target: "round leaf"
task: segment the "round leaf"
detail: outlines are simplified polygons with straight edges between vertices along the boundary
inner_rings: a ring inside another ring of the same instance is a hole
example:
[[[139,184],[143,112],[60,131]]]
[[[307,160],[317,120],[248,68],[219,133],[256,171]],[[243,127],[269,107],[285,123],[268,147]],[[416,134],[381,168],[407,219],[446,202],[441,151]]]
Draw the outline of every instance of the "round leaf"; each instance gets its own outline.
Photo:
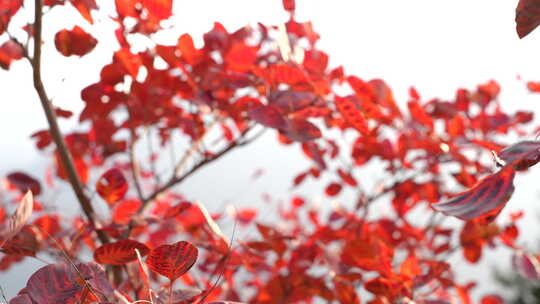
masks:
[[[198,253],[198,249],[190,243],[185,241],[181,241],[171,245],[162,245],[152,250],[145,261],[151,270],[168,278],[173,281],[188,271],[193,265],[197,259]]]

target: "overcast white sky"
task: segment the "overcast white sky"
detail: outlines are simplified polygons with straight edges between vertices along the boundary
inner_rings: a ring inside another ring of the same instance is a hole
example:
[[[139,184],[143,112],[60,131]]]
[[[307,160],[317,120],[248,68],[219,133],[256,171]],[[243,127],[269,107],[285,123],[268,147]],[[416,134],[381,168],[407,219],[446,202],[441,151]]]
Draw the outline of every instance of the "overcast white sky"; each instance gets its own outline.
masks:
[[[399,101],[404,102],[409,86],[414,85],[423,97],[440,97],[451,98],[458,87],[473,88],[478,84],[491,79],[499,81],[503,88],[501,97],[503,109],[534,109],[540,115],[540,96],[528,95],[523,81],[516,80],[519,74],[525,80],[540,80],[540,29],[520,41],[515,33],[514,12],[517,0],[496,1],[490,0],[371,0],[353,1],[297,0],[297,19],[311,20],[321,36],[319,47],[329,53],[331,65],[344,65],[347,73],[355,74],[364,79],[381,78],[389,83]],[[52,10],[45,18],[45,38],[44,69],[46,85],[55,103],[65,108],[76,110],[82,108],[79,93],[83,87],[97,80],[100,67],[110,60],[113,37],[105,35],[109,29],[106,14],[95,15],[99,22],[93,30],[70,7]],[[192,197],[208,201],[237,200],[247,203],[260,200],[260,192],[286,193],[291,177],[306,166],[301,154],[275,147],[275,141],[271,138],[264,140],[259,146],[227,158],[214,168],[198,175],[186,186]],[[46,163],[36,152],[28,135],[47,126],[31,84],[31,74],[26,61],[13,64],[9,73],[0,70],[0,83],[3,105],[0,110],[0,132],[2,139],[0,154],[0,174],[22,167],[40,176]],[[232,31],[248,23],[278,24],[286,20],[286,15],[281,8],[281,0],[208,0],[188,1],[180,0],[175,3],[175,16],[170,20],[176,30],[175,35],[187,32],[200,44],[203,33],[211,29],[214,21],[219,21]],[[53,48],[52,37],[56,31],[79,23],[101,40],[93,52],[82,59],[61,57]],[[514,197],[505,212],[538,204],[538,188],[527,180],[538,180],[538,174],[521,181]],[[246,186],[250,175],[256,167],[266,168],[268,172],[256,187]],[[211,193],[205,181],[217,173],[221,175],[231,172]],[[0,273],[0,281],[8,283],[5,276]],[[114,1],[101,1],[105,5],[112,6]],[[15,294],[18,290],[8,290],[9,294]],[[76,17],[66,18],[66,12]],[[271,170],[277,167],[291,170]]]

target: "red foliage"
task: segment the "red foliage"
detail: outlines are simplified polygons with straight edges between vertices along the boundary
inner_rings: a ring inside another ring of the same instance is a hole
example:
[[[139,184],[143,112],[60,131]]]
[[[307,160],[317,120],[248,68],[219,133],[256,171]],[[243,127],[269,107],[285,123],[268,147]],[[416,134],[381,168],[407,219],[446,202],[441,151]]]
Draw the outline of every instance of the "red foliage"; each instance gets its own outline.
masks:
[[[513,251],[514,269],[530,281],[539,279],[540,265],[536,256],[520,246],[517,213],[503,226],[496,218],[514,193],[514,176],[540,162],[540,140],[523,140],[512,144],[504,141],[510,136],[530,136],[524,127],[534,121],[532,112],[505,113],[499,100],[500,86],[493,79],[472,89],[458,89],[454,98],[423,100],[419,92],[411,87],[407,103],[397,103],[390,87],[381,79],[366,80],[346,73],[344,67],[329,67],[330,57],[315,45],[319,37],[311,23],[295,21],[296,3],[292,0],[281,1],[288,16],[285,29],[289,42],[275,41],[281,33],[279,27],[260,24],[231,32],[218,22],[203,37],[203,45],[197,48],[190,34],[184,34],[165,44],[154,42],[144,47],[133,48],[133,37],[148,36],[152,42],[173,12],[173,0],[115,1],[116,12],[111,18],[119,47],[92,82],[80,91],[84,109],[79,113],[55,107],[50,111],[61,117],[77,116],[83,127],[64,135],[53,129],[34,132],[36,148],[50,154],[54,162],[42,185],[35,177],[16,171],[5,177],[6,198],[0,209],[0,271],[7,270],[28,257],[44,254],[59,260],[36,271],[11,303],[107,303],[145,301],[156,303],[312,303],[318,301],[346,303],[470,303],[475,282],[463,284],[455,268],[446,261],[456,251],[472,264],[479,262],[493,247],[504,246]],[[307,181],[320,185],[326,195],[319,209],[308,196],[296,196],[276,208],[275,218],[268,219],[269,210],[251,206],[232,213],[233,221],[239,221],[242,237],[231,241],[219,227],[232,212],[209,212],[203,202],[189,201],[172,187],[183,183],[200,169],[243,146],[254,142],[265,129],[277,135],[280,143],[300,149],[309,165],[291,181],[296,188]],[[45,202],[34,201],[28,191],[36,195],[54,188],[55,178],[71,182],[85,216],[72,218],[51,211],[47,195],[40,196]],[[54,37],[55,48],[64,56],[83,56],[92,51],[99,41],[78,26],[60,31]],[[520,0],[517,10],[518,35],[522,38],[539,25],[538,1]],[[10,36],[0,48],[0,67],[8,69],[11,63],[34,54]],[[89,27],[98,8],[94,0],[45,0],[46,11],[62,5],[73,5]],[[0,36],[5,32],[13,16],[21,9],[22,1],[0,1]],[[163,151],[173,146],[177,136],[190,145],[172,168],[162,168],[170,156]],[[157,273],[169,279],[169,286],[178,279],[187,287],[169,291]],[[106,265],[110,278],[99,264],[78,262],[90,250],[96,262]],[[498,295],[485,295],[481,303],[503,303]],[[438,211],[464,220],[451,226]],[[139,155],[137,145],[147,145],[150,153]],[[27,28],[31,41],[41,28]],[[536,81],[526,85],[533,92],[540,91]],[[373,173],[371,164],[378,164],[382,172]],[[61,152],[69,152],[71,161],[66,160]],[[66,148],[57,143],[63,138]],[[495,161],[485,161],[492,154]]]

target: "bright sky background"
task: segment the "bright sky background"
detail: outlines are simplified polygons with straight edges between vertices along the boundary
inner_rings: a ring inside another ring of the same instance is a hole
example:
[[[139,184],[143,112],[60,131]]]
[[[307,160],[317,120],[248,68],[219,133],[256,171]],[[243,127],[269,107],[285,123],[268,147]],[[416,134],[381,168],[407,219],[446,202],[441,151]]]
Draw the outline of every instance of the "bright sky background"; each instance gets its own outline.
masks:
[[[311,20],[321,36],[319,47],[330,55],[331,66],[344,65],[347,72],[365,79],[381,78],[389,83],[399,101],[404,103],[409,86],[414,85],[423,97],[451,98],[458,87],[472,88],[491,79],[497,80],[502,86],[501,102],[504,109],[528,109],[540,114],[540,96],[528,94],[523,81],[517,79],[519,74],[523,80],[540,80],[540,29],[520,41],[515,33],[514,12],[517,1],[469,0],[373,0],[353,1],[297,0],[297,20]],[[100,67],[111,59],[111,47],[115,42],[110,29],[106,13],[94,15],[99,22],[93,29],[70,7],[53,9],[44,19],[45,27],[44,76],[46,85],[56,104],[68,109],[81,109],[80,89],[97,80]],[[192,198],[219,203],[228,200],[248,204],[259,201],[261,192],[273,193],[280,198],[286,198],[292,176],[307,166],[298,149],[287,151],[276,146],[273,136],[258,145],[226,158],[217,165],[202,172],[183,187]],[[10,72],[0,71],[0,81],[4,105],[0,111],[0,128],[2,136],[0,155],[0,175],[15,169],[25,169],[37,176],[42,174],[48,160],[39,156],[29,138],[30,134],[47,126],[31,84],[31,73],[27,63],[22,61],[13,64]],[[202,34],[211,29],[214,21],[219,21],[232,31],[248,23],[280,24],[287,19],[281,7],[281,0],[204,0],[190,1],[180,0],[175,2],[172,34],[190,33],[197,43],[202,43]],[[101,41],[94,51],[81,59],[61,57],[53,48],[53,36],[56,31],[80,23]],[[528,177],[518,177],[516,193],[504,213],[538,204],[539,190],[530,180],[538,180],[540,173],[533,173]],[[509,262],[508,256],[498,251],[496,255],[489,251],[483,270],[485,278],[493,264],[505,264]],[[0,274],[0,282],[12,296],[23,286],[24,281],[15,283],[11,274]],[[254,169],[263,167],[267,172],[255,186],[248,180]],[[222,179],[212,186],[214,191],[208,191],[208,180],[214,180],[218,175]],[[528,222],[531,226],[539,213],[530,212]],[[528,238],[529,245],[537,244],[538,233]],[[17,274],[26,279],[35,268]],[[101,1],[104,6],[112,7],[114,1]],[[75,122],[62,123],[69,130]],[[478,272],[467,274],[472,278],[478,278]],[[466,262],[461,262],[462,270],[467,268]],[[29,16],[20,16],[19,21]]]

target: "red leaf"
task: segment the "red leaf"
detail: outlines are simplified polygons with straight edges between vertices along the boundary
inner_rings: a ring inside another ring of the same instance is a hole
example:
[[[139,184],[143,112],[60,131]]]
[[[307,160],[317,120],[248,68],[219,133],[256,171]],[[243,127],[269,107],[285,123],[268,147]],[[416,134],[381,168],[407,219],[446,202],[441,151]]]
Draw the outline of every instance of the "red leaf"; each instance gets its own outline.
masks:
[[[85,19],[92,24],[93,24],[93,19],[90,12],[92,9],[96,9],[98,8],[96,4],[95,0],[70,0],[71,4],[77,9],[84,19]]]
[[[504,302],[503,298],[497,295],[487,295],[483,297],[482,298],[480,304],[503,304]]]
[[[274,91],[269,95],[270,104],[277,107],[282,111],[286,113],[296,112],[314,104],[318,97],[312,93],[308,92],[295,91],[289,90],[281,90],[279,91]]]
[[[511,164],[516,170],[522,170],[534,165],[540,161],[540,141],[521,141],[505,148],[498,153],[498,157],[506,162],[507,165]]]
[[[135,78],[137,77],[140,66],[141,68],[142,62],[141,58],[137,55],[132,54],[129,49],[123,48],[122,48],[115,53],[115,58],[114,60],[119,62],[132,77]]]
[[[408,104],[409,110],[413,119],[422,124],[430,129],[433,129],[433,119],[427,114],[422,106],[416,101],[409,101]]]
[[[301,142],[307,142],[321,137],[321,131],[313,124],[306,120],[297,118],[294,118],[287,121],[287,125],[284,131],[285,135],[289,138],[296,141]]]
[[[143,7],[147,9],[149,14],[150,18],[158,21],[169,18],[172,14],[172,0],[143,0],[142,3]]]
[[[249,46],[242,43],[237,43],[232,46],[225,56],[224,60],[228,68],[234,71],[243,72],[250,71],[257,58],[257,53],[258,49],[255,47]]]
[[[23,48],[19,44],[12,40],[5,41],[0,47],[0,67],[7,70],[9,69],[11,62],[23,58],[24,52]]]
[[[143,256],[147,255],[150,250],[145,244],[132,240],[128,239],[124,239],[113,243],[108,243],[96,249],[94,253],[94,260],[100,264],[119,265],[123,265],[130,262],[134,261],[138,258],[134,249],[138,249],[142,257]]]
[[[79,157],[73,157],[74,165],[77,172],[82,182],[86,184],[88,180],[88,167],[84,160]],[[68,178],[67,174],[64,169],[64,166],[61,160],[59,153],[55,153],[55,160],[57,168],[55,169],[57,169],[56,173],[58,177],[64,180],[68,180]]]
[[[24,196],[19,204],[19,205],[15,211],[11,216],[9,220],[9,224],[8,229],[3,235],[4,239],[3,243],[10,240],[12,238],[21,230],[26,223],[28,219],[31,215],[33,210],[34,201],[33,200],[32,192],[28,191]]]
[[[337,109],[346,121],[354,128],[363,134],[368,134],[369,132],[368,125],[366,120],[363,114],[357,106],[356,104],[346,98],[341,97],[337,96],[335,102]]]
[[[189,287],[181,289],[173,290],[172,295],[172,301],[170,301],[169,296],[169,290],[163,290],[158,293],[158,297],[157,304],[182,303],[195,303],[195,297],[201,295],[203,291],[197,288],[192,288]]]
[[[540,93],[540,82],[536,82],[530,81],[528,82],[527,83],[527,87],[529,90],[530,91],[536,93]]]
[[[20,191],[24,193],[30,190],[35,195],[39,195],[41,192],[41,186],[39,181],[30,176],[25,173],[21,172],[13,172],[6,176],[9,183]]]
[[[35,303],[63,303],[70,304],[79,303],[82,295],[85,291],[87,285],[85,281],[94,288],[99,290],[99,294],[111,296],[114,290],[108,282],[104,271],[98,264],[92,263],[88,263],[84,264],[80,263],[73,266],[64,264],[50,264],[43,267],[36,271],[28,280],[25,290]],[[86,298],[88,302],[99,301],[92,295],[95,293],[87,293]]]
[[[115,223],[122,224],[127,224],[130,220],[132,216],[136,214],[139,209],[141,205],[140,201],[136,199],[128,199],[118,203],[115,207],[113,214],[113,219]]]
[[[540,23],[540,0],[519,0],[518,5],[516,9],[516,28],[519,38],[522,38],[526,36],[536,28]]]
[[[77,55],[78,56],[83,56],[93,50],[97,43],[97,40],[78,26],[76,26],[71,30],[64,29],[56,33],[55,38],[55,44],[56,48],[62,55],[67,56]]]
[[[20,294],[13,298],[9,301],[9,304],[33,304],[32,300],[31,299],[28,295],[24,293],[25,294]]]
[[[278,129],[283,129],[286,127],[287,123],[280,111],[279,112],[278,108],[272,105],[255,105],[247,112],[250,118],[263,125],[267,127]]]
[[[185,241],[181,241],[171,245],[162,245],[153,249],[147,257],[146,262],[151,270],[168,278],[173,281],[187,272],[193,266],[197,259],[198,253],[198,249],[190,243]]]
[[[136,4],[138,3],[138,0],[115,0],[116,7],[117,13],[118,13],[120,17],[137,17],[138,15],[136,8]]]
[[[181,214],[185,211],[192,207],[192,205],[190,202],[186,201],[183,201],[178,204],[167,209],[164,216],[166,218],[176,217],[176,216]]]
[[[238,219],[240,223],[245,224],[247,224],[253,220],[257,215],[257,210],[253,208],[246,208],[239,210],[235,217]]]
[[[512,258],[512,263],[514,268],[520,275],[529,280],[535,281],[540,279],[540,264],[537,258],[518,249],[514,254]]]
[[[127,181],[124,176],[120,170],[116,168],[112,168],[103,174],[100,178],[96,183],[96,190],[98,193],[107,203],[112,204],[122,199],[128,190],[128,186]]]
[[[341,191],[342,187],[342,185],[337,183],[331,183],[326,187],[325,192],[327,196],[336,196]]]
[[[197,64],[200,60],[200,55],[199,51],[195,48],[194,43],[192,37],[188,34],[183,34],[178,40],[178,48],[182,57],[188,64],[193,65]]]
[[[295,0],[283,0],[282,2],[285,10],[291,12],[295,10]]]
[[[344,182],[351,186],[356,187],[358,184],[356,180],[350,173],[346,172],[340,168],[337,171],[338,174]]]
[[[449,215],[455,216],[463,220],[471,220],[483,216],[488,222],[494,219],[510,198],[514,190],[513,179],[515,175],[515,171],[510,167],[506,167],[498,172],[483,179],[473,188],[457,195],[451,199],[445,202],[441,202],[431,205],[434,209]]]
[[[0,35],[4,33],[4,32],[7,28],[11,19],[16,12],[20,9],[23,4],[23,0],[2,0],[4,1],[0,1]]]
[[[360,239],[357,239],[347,242],[344,247],[341,254],[341,258],[344,263],[370,271],[378,271],[382,273],[390,273],[392,268],[391,263],[393,256],[393,249],[389,247],[379,239],[373,238],[364,238]]]

